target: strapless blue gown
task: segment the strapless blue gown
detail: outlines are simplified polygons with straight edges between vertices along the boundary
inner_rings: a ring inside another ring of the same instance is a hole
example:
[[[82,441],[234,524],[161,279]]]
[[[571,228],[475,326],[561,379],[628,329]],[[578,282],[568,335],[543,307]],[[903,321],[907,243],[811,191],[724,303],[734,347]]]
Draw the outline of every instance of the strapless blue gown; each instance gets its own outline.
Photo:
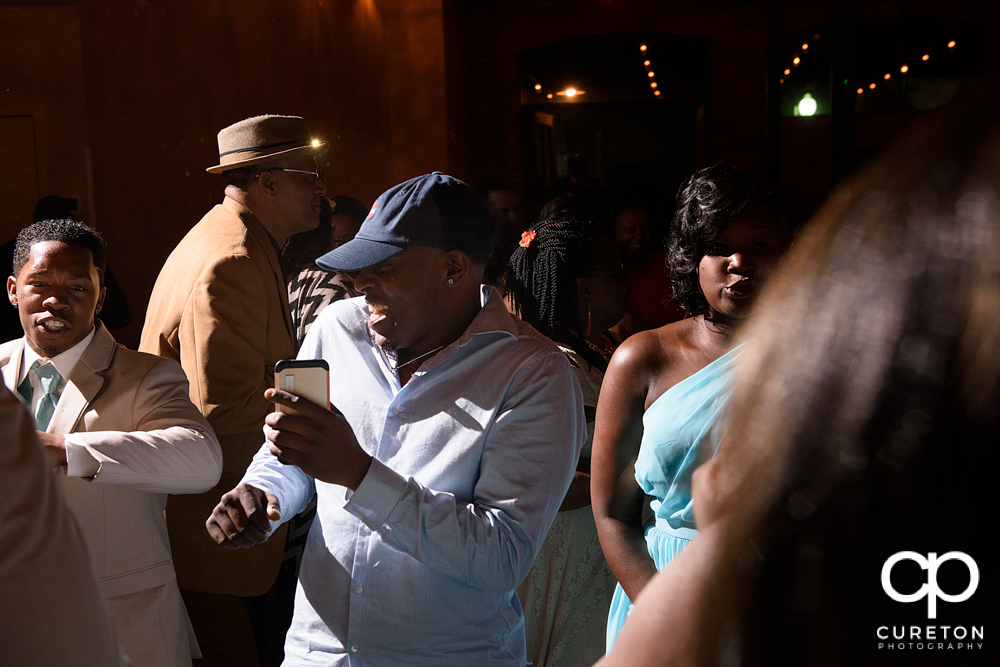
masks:
[[[691,477],[694,470],[716,453],[726,426],[724,410],[733,389],[735,375],[738,369],[737,360],[746,344],[737,347],[694,374],[670,388],[647,409],[643,416],[643,434],[635,468],[636,480],[645,493],[653,498],[651,505],[654,515],[643,529],[648,551],[659,571],[684,548],[697,533],[691,496]],[[609,615],[607,634],[607,652],[611,649],[633,605],[619,584],[614,594]]]

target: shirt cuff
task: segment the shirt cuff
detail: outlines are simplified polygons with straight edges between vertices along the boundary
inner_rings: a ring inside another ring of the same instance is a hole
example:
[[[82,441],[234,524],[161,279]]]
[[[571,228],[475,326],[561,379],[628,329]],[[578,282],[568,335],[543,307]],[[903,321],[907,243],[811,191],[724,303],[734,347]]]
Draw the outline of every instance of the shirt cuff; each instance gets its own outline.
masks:
[[[71,477],[92,478],[96,476],[100,469],[101,465],[99,461],[91,454],[85,446],[75,443],[71,441],[72,435],[65,435],[67,467],[66,476]]]
[[[374,530],[379,530],[386,522],[390,513],[405,492],[407,485],[407,480],[377,459],[373,458],[369,470],[359,486],[346,503],[345,509]]]

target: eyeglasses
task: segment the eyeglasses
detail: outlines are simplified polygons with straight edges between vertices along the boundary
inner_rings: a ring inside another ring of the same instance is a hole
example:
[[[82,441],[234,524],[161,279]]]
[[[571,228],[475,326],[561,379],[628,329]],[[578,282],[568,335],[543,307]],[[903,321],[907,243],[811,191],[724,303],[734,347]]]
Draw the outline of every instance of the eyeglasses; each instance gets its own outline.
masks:
[[[314,182],[323,178],[325,173],[323,169],[319,167],[317,167],[316,171],[311,171],[286,168],[269,168],[261,170],[258,175],[264,171],[279,171],[304,174],[312,176]]]

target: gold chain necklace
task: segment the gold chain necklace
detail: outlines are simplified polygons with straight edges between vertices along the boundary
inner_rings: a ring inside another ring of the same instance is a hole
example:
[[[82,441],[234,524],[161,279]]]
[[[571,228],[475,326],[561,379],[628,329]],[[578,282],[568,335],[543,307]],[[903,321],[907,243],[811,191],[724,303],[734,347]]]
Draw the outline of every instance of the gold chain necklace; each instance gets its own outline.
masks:
[[[442,345],[428,352],[418,356],[405,363],[395,366],[390,365],[393,371],[397,371],[401,368],[403,368],[412,364],[417,361],[429,356],[441,350],[446,346]]]

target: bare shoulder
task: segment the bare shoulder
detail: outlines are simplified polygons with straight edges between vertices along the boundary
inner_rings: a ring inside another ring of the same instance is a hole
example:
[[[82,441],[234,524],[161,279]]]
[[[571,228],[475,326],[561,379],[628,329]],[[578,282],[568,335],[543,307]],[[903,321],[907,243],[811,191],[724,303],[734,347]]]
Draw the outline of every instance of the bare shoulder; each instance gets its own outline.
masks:
[[[627,374],[634,382],[641,379],[645,401],[646,408],[668,389],[698,370],[700,353],[696,335],[698,324],[696,318],[688,318],[654,329],[632,335],[615,353],[607,373],[612,374],[612,367],[620,367],[621,371],[613,371]]]
[[[631,336],[615,351],[609,367],[621,367],[632,372],[641,371],[658,375],[681,355],[684,349],[690,346],[691,335],[693,330],[691,319],[685,319],[659,328],[640,332]]]
[[[631,375],[638,373],[645,373],[659,365],[662,354],[662,347],[656,330],[648,330],[634,334],[625,340],[615,351],[609,363],[607,375],[619,374],[623,373]]]

